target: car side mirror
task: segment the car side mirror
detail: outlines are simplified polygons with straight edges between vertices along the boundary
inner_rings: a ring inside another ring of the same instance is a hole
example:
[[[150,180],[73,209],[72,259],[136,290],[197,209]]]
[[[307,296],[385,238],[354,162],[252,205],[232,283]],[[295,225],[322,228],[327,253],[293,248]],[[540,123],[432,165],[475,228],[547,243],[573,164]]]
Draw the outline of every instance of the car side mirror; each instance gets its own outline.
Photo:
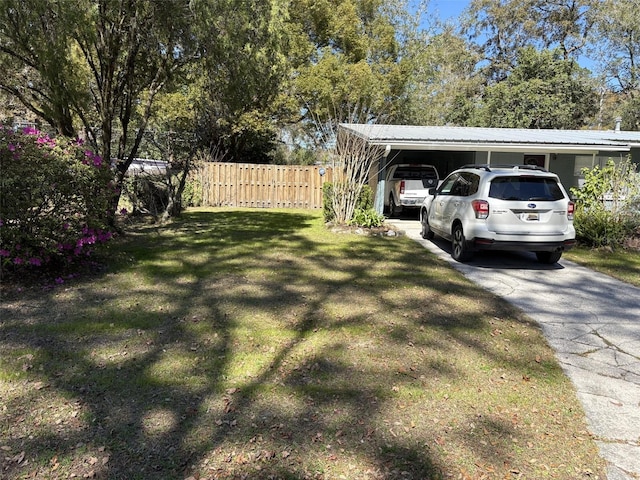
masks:
[[[432,196],[435,196],[437,192],[437,188],[433,187],[428,189],[428,194]]]

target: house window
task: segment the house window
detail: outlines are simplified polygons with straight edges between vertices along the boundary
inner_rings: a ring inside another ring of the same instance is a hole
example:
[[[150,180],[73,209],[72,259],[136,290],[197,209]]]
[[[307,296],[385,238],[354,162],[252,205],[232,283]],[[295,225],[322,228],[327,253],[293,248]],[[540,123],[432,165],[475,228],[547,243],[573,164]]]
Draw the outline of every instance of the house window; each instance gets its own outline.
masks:
[[[524,154],[523,164],[526,165],[531,165],[540,167],[545,168],[546,156],[547,155]]]
[[[593,156],[575,156],[574,175],[576,177],[583,177],[582,172],[583,168],[593,168]]]
[[[575,157],[574,170],[574,185],[579,185],[577,186],[582,187],[584,183],[584,176],[582,172],[585,168],[589,169],[593,168],[594,164],[594,156],[579,156],[579,155]]]

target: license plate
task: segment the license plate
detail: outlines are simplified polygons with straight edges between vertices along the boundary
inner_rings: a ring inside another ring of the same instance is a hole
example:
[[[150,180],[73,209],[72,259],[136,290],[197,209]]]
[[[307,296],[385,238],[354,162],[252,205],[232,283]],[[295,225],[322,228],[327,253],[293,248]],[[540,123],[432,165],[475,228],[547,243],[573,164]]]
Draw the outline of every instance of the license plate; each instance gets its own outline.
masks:
[[[539,219],[539,214],[537,213],[527,213],[526,216],[527,221],[538,221]]]

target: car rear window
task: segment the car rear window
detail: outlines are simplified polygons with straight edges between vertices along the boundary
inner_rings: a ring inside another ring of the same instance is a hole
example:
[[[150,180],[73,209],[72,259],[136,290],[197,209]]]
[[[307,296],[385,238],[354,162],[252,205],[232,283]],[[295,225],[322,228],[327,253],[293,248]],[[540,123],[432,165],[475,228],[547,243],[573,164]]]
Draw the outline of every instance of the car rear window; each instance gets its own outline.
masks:
[[[395,171],[393,175],[393,179],[433,179],[437,178],[437,172],[433,168],[417,167],[398,167]]]
[[[525,201],[535,200],[540,201],[554,201],[563,199],[564,195],[558,184],[557,180],[551,178],[529,177],[515,177],[498,177],[492,180],[489,192],[489,197],[502,200]]]

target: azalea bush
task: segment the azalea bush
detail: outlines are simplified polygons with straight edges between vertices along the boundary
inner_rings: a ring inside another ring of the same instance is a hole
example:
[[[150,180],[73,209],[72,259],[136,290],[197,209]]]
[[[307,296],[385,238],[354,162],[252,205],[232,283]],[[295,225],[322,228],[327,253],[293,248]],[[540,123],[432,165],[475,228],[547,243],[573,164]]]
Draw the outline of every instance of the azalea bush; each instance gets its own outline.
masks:
[[[0,126],[0,190],[0,265],[4,268],[18,269],[29,267],[38,267],[55,262],[70,262],[88,256],[96,245],[110,239],[112,234],[108,227],[108,221],[115,188],[108,162],[84,147],[82,142],[63,138],[52,138],[36,129],[30,128],[15,132],[12,128]]]

